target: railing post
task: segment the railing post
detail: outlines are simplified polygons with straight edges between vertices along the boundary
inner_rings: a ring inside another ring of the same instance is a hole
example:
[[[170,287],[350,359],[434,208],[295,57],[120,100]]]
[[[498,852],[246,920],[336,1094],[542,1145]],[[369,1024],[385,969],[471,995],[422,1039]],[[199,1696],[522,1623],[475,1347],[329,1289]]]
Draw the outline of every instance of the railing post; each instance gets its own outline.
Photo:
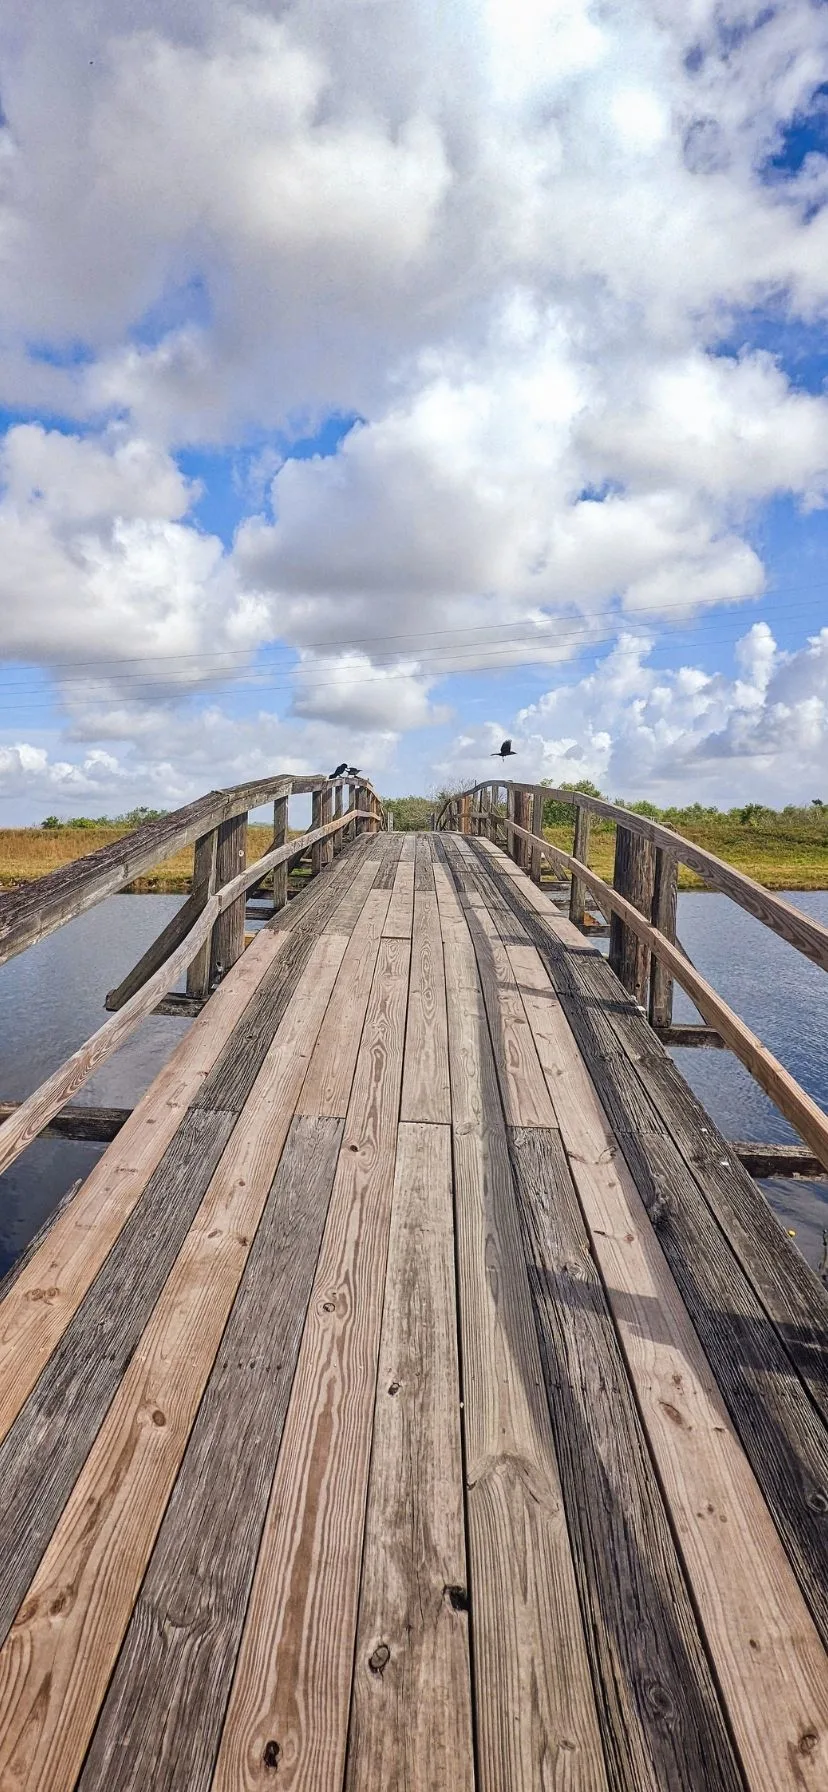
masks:
[[[196,840],[194,851],[194,864],[192,884],[192,898],[197,901],[199,908],[203,907],[216,890],[218,831],[217,827]],[[186,990],[188,995],[205,1000],[209,994],[211,955],[211,937],[208,937],[191,963],[187,971]]]
[[[673,943],[676,939],[678,864],[676,855],[662,848],[656,848],[652,916],[653,925]],[[671,1026],[673,1007],[673,977],[665,965],[653,954],[650,977],[649,1020],[654,1027]]]
[[[464,835],[470,834],[470,798],[468,794],[463,794],[459,800],[459,832]]]
[[[341,819],[343,812],[343,788],[341,782],[337,782],[334,791],[334,819]],[[343,831],[335,833],[332,842],[333,854],[337,855],[341,852],[343,841]]]
[[[332,795],[330,784],[313,793],[312,804],[312,829],[319,828],[331,819]],[[330,863],[332,856],[331,842],[327,839],[315,843],[311,849],[311,865],[312,875],[316,875]]]
[[[287,840],[289,795],[275,799],[273,816],[274,846],[285,845]],[[271,882],[274,911],[280,910],[287,904],[288,865],[284,862],[274,868]]]
[[[542,835],[543,827],[544,793],[542,789],[536,789],[533,794],[532,801],[532,817],[531,826],[533,834]],[[540,885],[542,870],[542,860],[540,848],[533,845],[531,852],[531,876],[533,881]]]
[[[238,960],[244,949],[246,898],[244,893],[219,916],[213,929],[211,947],[210,986],[220,981]],[[244,813],[220,824],[218,830],[216,874],[216,888],[220,889],[246,867],[248,816]]]
[[[573,849],[573,856],[586,864],[588,859],[592,817],[591,812],[576,801]],[[584,928],[586,913],[586,906],[589,894],[586,886],[574,873],[571,882],[570,895],[569,920],[579,928]]]
[[[615,867],[613,883],[615,890],[632,904],[649,920],[652,912],[655,868],[655,848],[642,836],[619,824],[616,834]],[[610,926],[609,961],[624,987],[640,1007],[646,1003],[650,965],[650,951],[625,925],[618,916],[612,914]]]
[[[507,788],[506,818],[507,822],[506,835],[507,851],[513,860],[517,860],[517,837],[508,823],[515,821],[515,805],[516,793],[510,784]]]
[[[514,819],[518,826],[529,830],[532,811],[532,792],[521,788],[515,792],[515,800]],[[530,842],[519,836],[515,836],[515,861],[524,872],[528,872],[531,865],[533,849]]]

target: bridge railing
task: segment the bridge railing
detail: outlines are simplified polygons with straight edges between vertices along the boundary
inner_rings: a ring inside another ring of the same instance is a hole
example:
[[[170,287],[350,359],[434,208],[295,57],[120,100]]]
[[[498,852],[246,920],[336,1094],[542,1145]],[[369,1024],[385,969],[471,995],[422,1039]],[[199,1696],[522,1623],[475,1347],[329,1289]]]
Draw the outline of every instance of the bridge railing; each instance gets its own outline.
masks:
[[[538,883],[543,859],[571,876],[569,918],[583,928],[588,893],[610,925],[609,960],[625,989],[647,1016],[664,1043],[680,1043],[683,1030],[672,1026],[673,983],[678,982],[702,1015],[710,1043],[730,1048],[828,1169],[828,1117],[692,965],[676,936],[678,866],[682,863],[696,871],[710,888],[726,895],[823,969],[828,969],[828,929],[711,853],[657,822],[618,805],[578,792],[544,786],[488,781],[448,797],[435,818],[435,828],[496,839],[502,832],[510,857]],[[591,823],[593,815],[616,823],[615,867],[611,886],[587,864]],[[573,852],[567,853],[543,836],[543,806],[550,800],[570,805],[574,811]]]
[[[383,807],[371,784],[363,778],[296,777],[287,774],[211,793],[43,877],[0,896],[0,965],[108,896],[117,893],[147,869],[194,842],[192,893],[123,981],[105,997],[113,1016],[0,1124],[0,1174],[19,1156],[95,1069],[114,1052],[145,1016],[152,1012],[195,1013],[244,950],[247,893],[269,879],[274,911],[287,903],[287,871],[310,851],[312,872],[323,870],[347,838],[386,827]],[[248,812],[273,799],[273,838],[264,855],[247,866]],[[288,839],[289,797],[311,794],[311,828]],[[172,999],[168,994],[186,970],[187,995]]]

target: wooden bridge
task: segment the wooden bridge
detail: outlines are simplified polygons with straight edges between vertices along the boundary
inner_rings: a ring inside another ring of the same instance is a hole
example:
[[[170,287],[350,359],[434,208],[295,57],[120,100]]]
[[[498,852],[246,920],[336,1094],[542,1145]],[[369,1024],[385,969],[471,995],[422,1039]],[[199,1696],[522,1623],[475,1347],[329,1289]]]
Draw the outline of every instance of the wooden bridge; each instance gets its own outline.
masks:
[[[670,833],[619,810],[615,888],[590,872],[582,798],[572,856],[542,841],[537,791],[488,785],[452,801],[432,834],[390,833],[371,787],[285,779],[210,796],[0,903],[0,958],[24,947],[186,840],[196,841],[193,895],[108,1004],[114,1011],[91,1041],[0,1125],[0,1169],[46,1126],[72,1133],[71,1094],[144,1014],[161,1005],[196,1015],[178,1049],[129,1117],[99,1122],[113,1142],[0,1289],[0,1789],[4,1792],[281,1792],[720,1792],[824,1791],[828,1781],[828,1296],[664,1051],[672,975],[689,988],[708,1028],[740,1054],[797,1125],[808,1151],[828,1166],[827,1119],[686,961],[675,941],[675,863],[680,856],[828,969],[828,931]],[[274,799],[274,843],[256,866],[245,865],[245,814]],[[581,929],[588,893],[612,922],[609,964]],[[271,916],[245,948],[245,901],[266,879]],[[313,824],[300,840],[287,833],[288,796],[312,792]],[[310,850],[316,876],[288,903],[287,866]],[[544,856],[573,873],[568,897],[538,882]]]

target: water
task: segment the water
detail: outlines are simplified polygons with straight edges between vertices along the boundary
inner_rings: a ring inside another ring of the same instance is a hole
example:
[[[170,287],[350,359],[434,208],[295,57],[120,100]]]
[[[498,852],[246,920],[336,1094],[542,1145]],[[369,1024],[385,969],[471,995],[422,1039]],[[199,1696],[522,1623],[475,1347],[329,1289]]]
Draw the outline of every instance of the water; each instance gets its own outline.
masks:
[[[114,896],[0,968],[0,1100],[21,1100],[103,1023],[105,992],[119,981],[180,905],[181,896]],[[828,976],[721,895],[688,892],[679,896],[678,933],[693,962],[822,1106],[828,1108]],[[40,1139],[0,1179],[0,1276],[25,1246],[67,1188],[86,1175],[105,1147],[81,1142]],[[736,1059],[724,1051],[678,1050],[674,1055],[683,1074],[727,1137],[774,1142],[791,1141],[794,1133]],[[190,1022],[151,1015],[73,1099],[93,1105],[132,1106],[167,1059]],[[777,1178],[762,1185],[782,1223],[796,1230],[797,1243],[813,1266],[820,1262],[823,1226],[828,1226],[828,1181],[808,1182]],[[828,891],[796,893],[789,900],[828,926]],[[698,1019],[686,996],[676,990],[676,1021]]]
[[[20,1100],[30,1093],[108,1018],[103,1006],[106,992],[119,982],[180,906],[182,896],[115,896],[80,916],[0,968],[0,1100]],[[87,1174],[106,1147],[92,1143],[40,1138],[0,1178],[0,1277],[26,1245],[70,1185]],[[148,1016],[121,1048],[89,1078],[72,1100],[78,1104],[131,1107],[144,1092],[191,1023],[174,1017]]]

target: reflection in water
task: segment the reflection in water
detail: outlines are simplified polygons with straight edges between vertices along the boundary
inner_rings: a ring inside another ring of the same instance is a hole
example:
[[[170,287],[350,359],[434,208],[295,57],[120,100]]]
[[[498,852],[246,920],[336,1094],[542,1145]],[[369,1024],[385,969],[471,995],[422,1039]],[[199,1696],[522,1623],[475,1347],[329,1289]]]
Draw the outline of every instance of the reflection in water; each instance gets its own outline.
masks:
[[[104,996],[134,963],[182,902],[181,896],[113,896],[0,969],[0,1100],[22,1099],[105,1021]],[[687,893],[679,897],[678,933],[693,962],[823,1107],[828,1108],[828,1062],[823,1045],[828,1032],[828,976],[721,895]],[[68,1187],[89,1171],[104,1147],[71,1141],[40,1139],[0,1179],[0,1275],[28,1241]],[[679,1050],[674,1054],[680,1070],[727,1137],[782,1142],[795,1135],[736,1059],[724,1052]],[[132,1106],[168,1057],[190,1023],[168,1017],[150,1017],[74,1098],[95,1105]],[[814,1267],[820,1259],[823,1226],[828,1224],[828,1183],[775,1179],[763,1186],[783,1224],[795,1228],[798,1243]],[[828,925],[828,892],[807,892],[789,898],[804,911]],[[678,1022],[697,1018],[688,1000],[677,990],[675,1018]]]

